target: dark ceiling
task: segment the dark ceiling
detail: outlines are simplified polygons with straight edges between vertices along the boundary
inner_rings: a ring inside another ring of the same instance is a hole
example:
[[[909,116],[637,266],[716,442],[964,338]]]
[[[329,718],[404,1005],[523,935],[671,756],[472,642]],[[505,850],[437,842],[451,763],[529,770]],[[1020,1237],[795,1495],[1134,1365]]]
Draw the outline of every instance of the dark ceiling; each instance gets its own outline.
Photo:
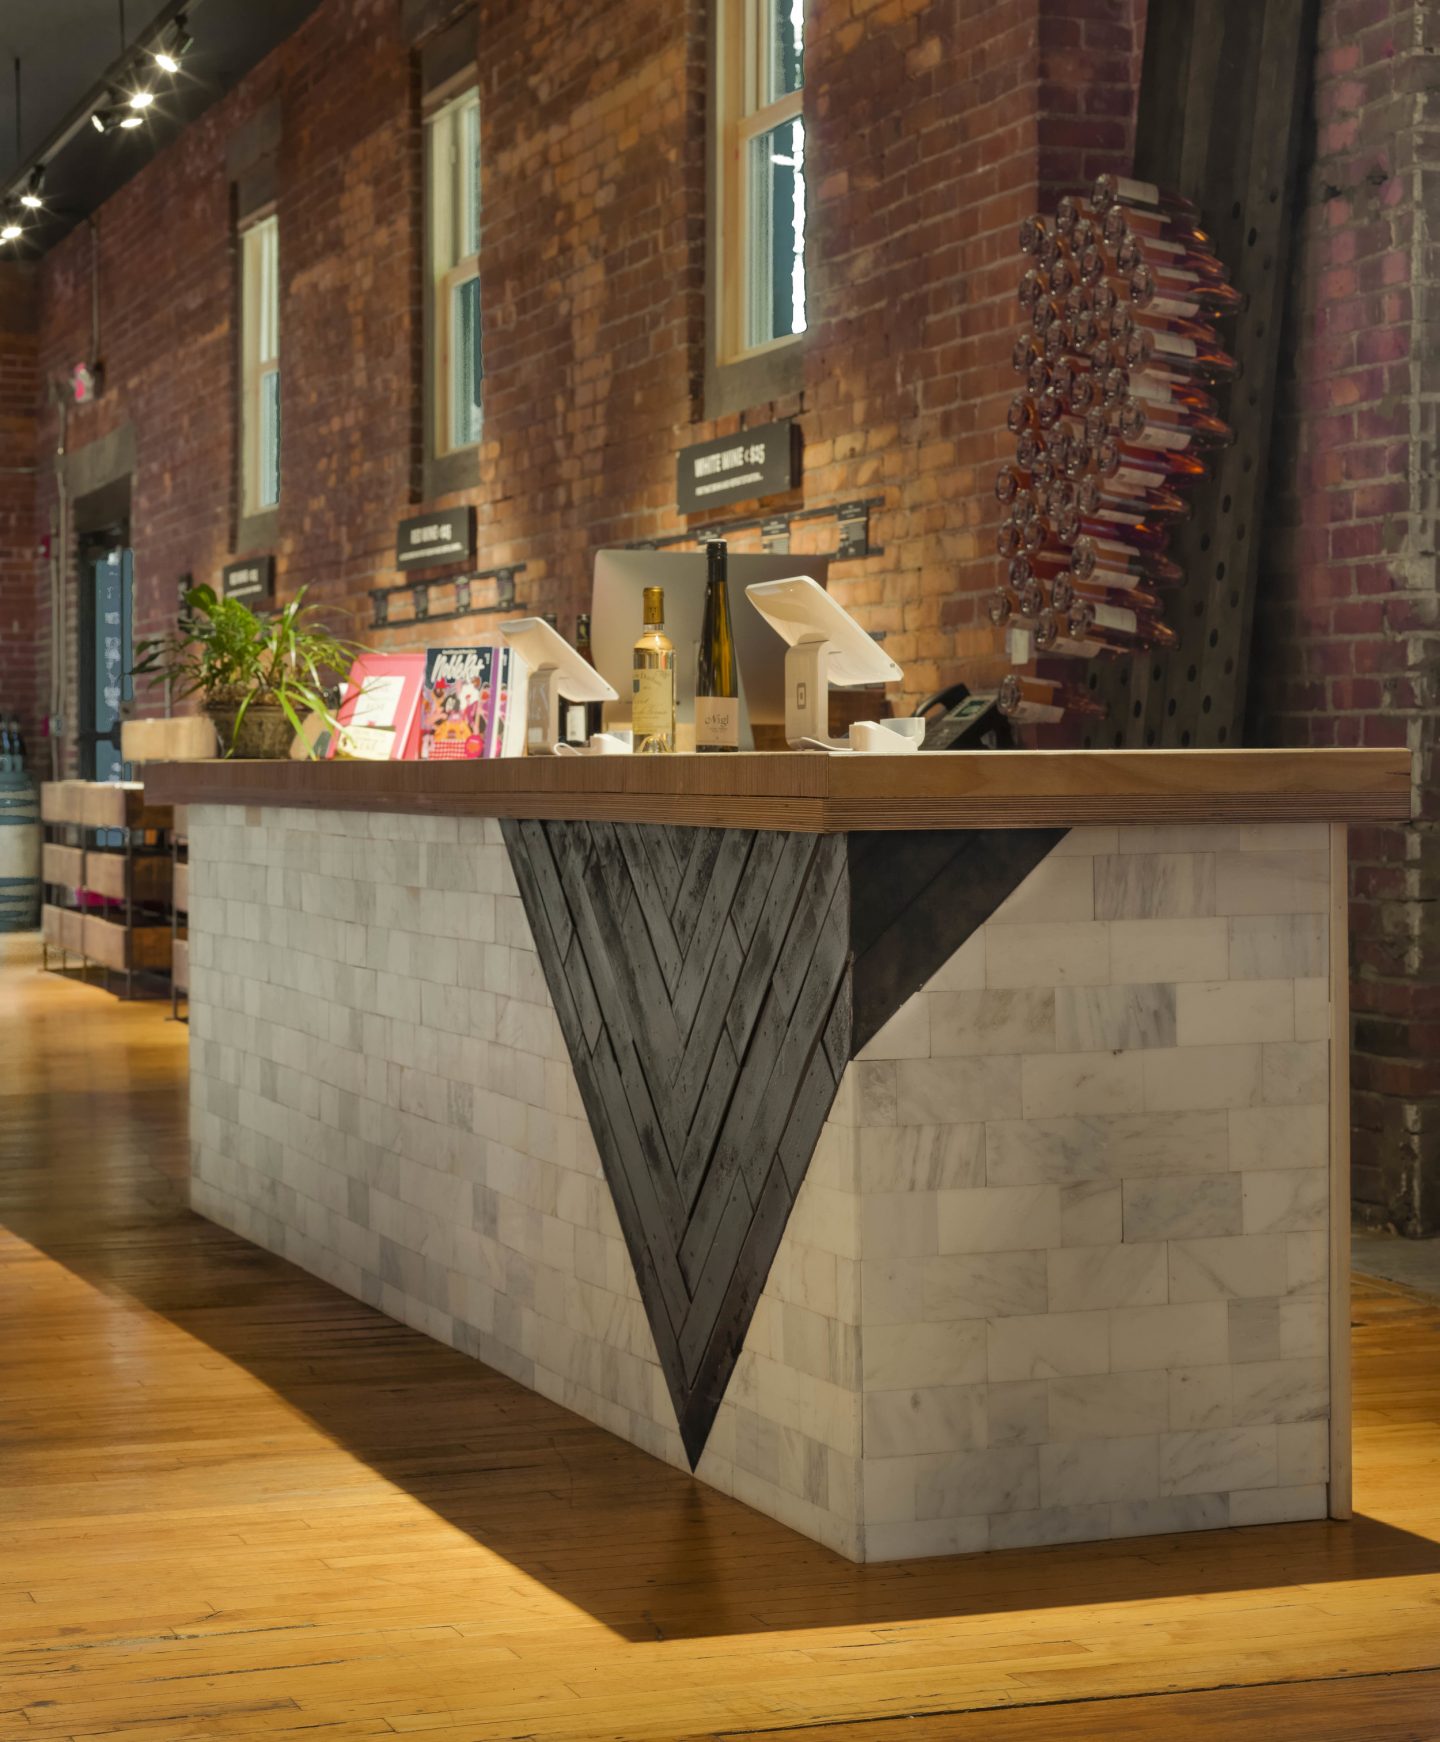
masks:
[[[23,257],[42,252],[106,199],[218,97],[234,85],[313,11],[318,0],[190,0],[55,0],[0,0],[0,196],[17,191],[24,172],[37,156],[46,153],[45,212],[27,218],[27,235],[1,252]],[[147,54],[135,54],[137,45],[147,45],[159,26],[183,9],[194,41],[177,76],[155,75],[156,101],[137,130],[99,135],[84,118],[88,110],[103,102],[107,80],[120,90],[119,74],[128,56],[136,67],[154,71]],[[50,153],[57,137],[77,118],[82,123],[68,140]],[[17,148],[15,60],[19,59],[20,128]]]

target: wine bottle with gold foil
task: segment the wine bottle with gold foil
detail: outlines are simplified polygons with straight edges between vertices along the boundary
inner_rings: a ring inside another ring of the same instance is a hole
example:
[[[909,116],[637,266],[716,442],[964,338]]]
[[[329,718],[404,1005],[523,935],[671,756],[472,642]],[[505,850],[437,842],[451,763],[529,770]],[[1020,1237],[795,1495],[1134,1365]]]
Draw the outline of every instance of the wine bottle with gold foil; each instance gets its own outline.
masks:
[[[736,664],[728,595],[727,548],[723,541],[713,540],[707,544],[707,581],[701,637],[698,651],[695,699],[695,747],[698,752],[738,751],[739,744],[739,712]]]
[[[675,747],[675,711],[674,646],[664,632],[664,593],[661,587],[644,588],[644,631],[635,644],[633,655],[632,708],[633,751],[638,754],[671,753]]]

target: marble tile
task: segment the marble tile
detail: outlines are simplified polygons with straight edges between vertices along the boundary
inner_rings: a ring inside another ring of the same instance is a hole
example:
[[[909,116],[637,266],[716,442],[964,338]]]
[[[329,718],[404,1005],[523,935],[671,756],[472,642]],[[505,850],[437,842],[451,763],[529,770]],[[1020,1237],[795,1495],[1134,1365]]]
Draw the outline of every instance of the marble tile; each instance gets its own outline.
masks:
[[[867,1390],[863,1398],[863,1453],[866,1458],[886,1458],[982,1449],[986,1442],[986,1396],[984,1384],[953,1386],[933,1386],[893,1391]]]
[[[1052,1379],[1048,1384],[1049,1441],[1061,1442],[1134,1438],[1166,1431],[1170,1428],[1167,1375],[1163,1371],[1153,1370]]]
[[[1327,1516],[1327,1497],[1325,1484],[1290,1487],[1264,1487],[1248,1491],[1235,1491],[1230,1494],[1230,1523],[1234,1526],[1283,1523],[1322,1519]]]
[[[1295,1038],[1300,1041],[1329,1041],[1331,1022],[1330,990],[1328,979],[1311,978],[1294,980],[1295,1018]]]
[[[916,1505],[918,1518],[949,1518],[983,1514],[1006,1514],[1038,1506],[1039,1477],[1037,1448],[1009,1446],[997,1450],[963,1451],[937,1459],[916,1474]]]
[[[1048,988],[994,989],[926,994],[930,1012],[930,1052],[935,1058],[982,1054],[1032,1053],[1055,1050],[1055,992]]]
[[[938,1222],[938,1249],[941,1254],[1006,1252],[1058,1246],[1060,1238],[1059,1198],[1055,1186],[988,1187],[976,1190],[942,1191],[936,1194],[931,1219]]]
[[[1297,1168],[1327,1169],[1329,1164],[1329,1113],[1325,1103],[1290,1107],[1257,1107],[1232,1110],[1229,1115],[1230,1168],[1247,1172]]]
[[[1049,1302],[1051,1312],[1078,1312],[1164,1304],[1167,1297],[1167,1249],[1163,1243],[1098,1247],[1064,1248],[1047,1253]]]
[[[1291,1106],[1326,1103],[1329,1092],[1329,1049],[1326,1041],[1267,1044],[1263,1050],[1262,1097],[1265,1104]]]
[[[1123,1186],[1123,1217],[1125,1241],[1148,1241],[1231,1235],[1242,1233],[1242,1182],[1239,1175],[1226,1173],[1127,1179]]]
[[[1276,1428],[1272,1425],[1169,1433],[1160,1438],[1160,1492],[1167,1495],[1225,1492],[1274,1485],[1277,1469]]]
[[[1279,1302],[1279,1356],[1288,1359],[1327,1356],[1329,1347],[1329,1305],[1327,1295],[1323,1292],[1317,1295],[1285,1298]]]
[[[931,1000],[923,995],[915,995],[907,999],[871,1040],[856,1056],[861,1060],[889,1060],[928,1057],[930,1052],[930,1022]]]
[[[1329,1257],[1327,1233],[1293,1233],[1283,1236],[1286,1253],[1286,1273],[1289,1293],[1293,1296],[1323,1294],[1327,1285]]]
[[[1323,1417],[1328,1409],[1329,1383],[1328,1364],[1323,1358],[1250,1363],[1234,1368],[1234,1416],[1237,1425],[1306,1421]]]
[[[910,1325],[927,1316],[922,1302],[921,1279],[923,1270],[907,1257],[887,1260],[863,1260],[860,1266],[862,1319],[865,1326],[896,1324]],[[952,1316],[937,1313],[931,1317]]]
[[[1115,982],[1175,983],[1213,979],[1225,961],[1228,947],[1228,921],[1217,918],[1190,919],[1116,920],[1111,923],[1111,979]]]
[[[1069,829],[1051,853],[1051,858],[1062,857],[1075,857],[1092,858],[1098,855],[1118,853],[1121,832],[1118,828],[1105,826],[1083,826]]]
[[[1060,1053],[1078,1053],[1173,1046],[1177,1044],[1177,987],[1169,984],[1134,983],[1099,987],[1063,986],[1055,992],[1055,1046]]]
[[[1103,984],[1109,980],[1109,928],[1101,923],[1076,922],[1071,924],[1057,923],[1014,924],[986,929],[986,985],[993,988],[1050,988],[1073,984]]]
[[[988,1441],[991,1448],[1009,1445],[1038,1445],[1049,1439],[1049,1407],[1047,1382],[1043,1380],[991,1383],[987,1392]]]
[[[1269,980],[1325,977],[1328,970],[1327,917],[1321,913],[1286,913],[1268,912],[1260,914],[1238,914],[1223,922],[1228,928],[1228,972],[1230,980]]]
[[[1233,1369],[1241,1363],[1274,1361],[1280,1359],[1282,1353],[1280,1307],[1280,1298],[1229,1299],[1227,1307],[1228,1341],[1229,1359]]]
[[[1042,1316],[992,1319],[988,1325],[988,1371],[991,1382],[1049,1378],[1106,1372],[1110,1367],[1110,1318],[1105,1312],[1049,1313]]]
[[[1177,988],[1176,1007],[1178,1042],[1184,1048],[1261,1041],[1288,1041],[1293,1039],[1295,1005],[1293,981],[1252,979],[1241,981],[1192,982]]]
[[[1048,1303],[1044,1251],[1030,1250],[927,1258],[921,1267],[907,1266],[906,1282],[918,1288],[922,1308],[914,1318],[963,1320],[1044,1314]]]
[[[867,1390],[889,1391],[923,1387],[955,1387],[985,1382],[987,1375],[986,1331],[980,1319],[946,1322],[865,1325],[861,1344],[863,1384]]]
[[[1234,1425],[1232,1369],[1228,1364],[1173,1368],[1166,1375],[1168,1394],[1168,1428],[1173,1431],[1223,1428]]]
[[[862,1470],[863,1515],[867,1525],[914,1521],[916,1459],[907,1457],[889,1459],[869,1458],[863,1461]]]
[[[1270,1171],[1248,1171],[1242,1175],[1244,1207],[1244,1230],[1247,1234],[1322,1231],[1328,1227],[1329,1209],[1329,1173],[1318,1168],[1287,1168]]]
[[[937,1220],[934,1197],[926,1192],[869,1193],[865,1199],[860,1226],[860,1255],[863,1262],[899,1257],[919,1258],[938,1251]]]
[[[1283,1235],[1247,1235],[1234,1237],[1171,1242],[1170,1247],[1170,1300],[1177,1303],[1273,1296],[1276,1291],[1276,1278],[1287,1274],[1287,1255]]]
[[[1215,912],[1225,915],[1268,915],[1327,912],[1329,899],[1327,851],[1276,852],[1217,853],[1214,864]]]
[[[920,1192],[983,1186],[986,1182],[984,1125],[980,1124],[946,1124],[927,1126],[905,1124],[864,1128],[858,1134],[859,1182],[862,1193]]]
[[[1216,914],[1215,865],[1213,854],[1201,853],[1124,854],[1094,860],[1095,916],[1100,920],[1193,919]]]
[[[1227,1360],[1227,1317],[1223,1300],[1116,1309],[1110,1315],[1110,1368],[1119,1372],[1221,1364]],[[995,1377],[992,1348],[991,1377]]]
[[[959,1517],[943,1516],[906,1522],[865,1524],[863,1538],[863,1559],[870,1562],[965,1554],[986,1549],[989,1545],[988,1520],[982,1515]]]
[[[1017,1116],[1021,1110],[1021,1060],[1017,1057],[982,1057],[898,1061],[894,1066],[896,1090],[893,1120],[884,1122],[923,1126],[950,1123],[965,1123]]]
[[[1329,1477],[1329,1422],[1322,1419],[1277,1425],[1277,1480],[1281,1486],[1303,1486],[1326,1482]]]
[[[1128,824],[1118,831],[1118,852],[1134,854],[1163,854],[1212,853],[1221,848],[1238,852],[1244,845],[1244,825],[1205,823]]]
[[[859,1127],[891,1125],[896,1124],[897,1092],[896,1064],[884,1061],[866,1062],[856,1061],[847,1066],[845,1077],[852,1085],[853,1099],[852,1108],[854,1124]],[[919,1123],[924,1121],[914,1120],[908,1122]]]
[[[981,925],[970,937],[925,984],[924,992],[940,992],[971,991],[983,988],[986,983],[986,929]]]
[[[1132,1438],[1115,1438],[1043,1445],[1039,1450],[1041,1504],[1067,1506],[1158,1497],[1159,1491],[1159,1434],[1152,1433]]]
[[[1092,1052],[1025,1057],[1022,1062],[1021,1109],[1026,1120],[1072,1115],[1134,1114],[1144,1107],[1144,1053],[1110,1054]],[[1006,1117],[1002,1112],[990,1116]]]
[[[998,1550],[1103,1540],[1111,1535],[1111,1508],[1105,1504],[1096,1505],[1050,1506],[1025,1511],[998,1513],[991,1517],[989,1548]]]
[[[1092,862],[1083,856],[1052,854],[1037,866],[990,916],[987,927],[1040,922],[1090,921],[1095,917]]]
[[[986,1125],[987,1179],[992,1184],[1047,1182],[1068,1185],[1096,1179],[1110,1181],[1164,1174],[1209,1174],[1226,1168],[1229,1160],[1229,1127],[1223,1110],[1177,1114],[1157,1113],[1132,1116],[995,1121]]]
[[[1261,1100],[1262,1048],[1257,1044],[1193,1046],[1137,1054],[1142,1064],[1144,1105],[1147,1110],[1168,1112],[1225,1109],[1255,1105]]]
[[[1110,1506],[1112,1534],[1118,1538],[1224,1528],[1229,1522],[1229,1497],[1222,1493],[1202,1493],[1152,1499],[1120,1500]]]
[[[1059,1188],[1061,1246],[1075,1247],[1119,1244],[1123,1237],[1123,1219],[1121,1186],[1103,1181],[1087,1181]]]

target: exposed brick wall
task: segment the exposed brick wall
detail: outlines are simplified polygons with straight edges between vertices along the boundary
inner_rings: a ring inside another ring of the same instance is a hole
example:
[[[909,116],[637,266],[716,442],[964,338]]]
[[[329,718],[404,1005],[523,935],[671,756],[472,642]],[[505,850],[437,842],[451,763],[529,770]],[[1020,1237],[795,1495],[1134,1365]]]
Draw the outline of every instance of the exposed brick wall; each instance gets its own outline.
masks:
[[[1414,752],[1414,824],[1351,831],[1354,1193],[1360,1216],[1411,1233],[1440,1232],[1440,849],[1436,706],[1440,698],[1440,600],[1437,596],[1437,366],[1440,362],[1440,294],[1434,289],[1440,228],[1440,170],[1432,115],[1440,85],[1440,16],[1422,0],[1328,0],[1322,9],[1312,132],[1284,349],[1288,362],[1275,438],[1271,513],[1252,681],[1253,741],[1321,745],[1406,745]]]
[[[43,771],[39,726],[42,676],[36,633],[42,564],[38,551],[35,469],[39,463],[36,424],[38,394],[36,357],[38,304],[36,273],[29,266],[13,262],[0,265],[0,716],[18,715],[34,772]]]

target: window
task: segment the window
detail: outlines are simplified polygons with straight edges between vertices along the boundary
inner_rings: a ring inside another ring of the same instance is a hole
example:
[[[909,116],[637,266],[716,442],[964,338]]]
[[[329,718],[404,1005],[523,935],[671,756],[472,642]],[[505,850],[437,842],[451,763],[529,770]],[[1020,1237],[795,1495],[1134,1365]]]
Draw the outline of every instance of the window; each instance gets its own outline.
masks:
[[[242,399],[241,410],[242,478],[244,513],[247,517],[275,508],[279,502],[280,390],[278,340],[278,220],[272,215],[250,225],[241,234]]]
[[[717,104],[720,215],[717,345],[719,363],[727,365],[792,341],[806,329],[805,242],[805,129],[803,115],[804,0],[719,0]]]
[[[442,106],[427,120],[430,212],[430,278],[432,313],[432,395],[435,454],[444,455],[479,443],[481,430],[482,342],[479,267],[480,207],[480,142],[478,93],[472,89]]]

